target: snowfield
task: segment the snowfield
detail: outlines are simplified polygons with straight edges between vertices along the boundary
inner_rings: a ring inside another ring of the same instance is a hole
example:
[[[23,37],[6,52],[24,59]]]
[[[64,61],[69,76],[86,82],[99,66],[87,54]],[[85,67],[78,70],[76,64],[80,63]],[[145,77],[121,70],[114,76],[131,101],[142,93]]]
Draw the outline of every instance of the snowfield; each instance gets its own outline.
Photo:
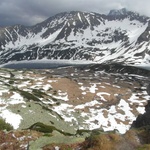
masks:
[[[37,122],[41,122],[47,124],[51,124],[49,118],[53,124],[64,130],[64,125],[58,125],[58,120],[67,127],[73,130],[82,129],[92,130],[95,129],[102,129],[106,131],[118,130],[123,135],[130,127],[133,122],[139,114],[143,114],[145,111],[145,106],[150,97],[147,95],[145,85],[146,87],[147,82],[142,82],[148,80],[148,78],[140,75],[136,76],[132,74],[125,75],[121,74],[113,74],[102,71],[93,72],[89,69],[79,70],[81,69],[69,67],[67,68],[63,68],[47,70],[35,70],[25,71],[1,69],[0,76],[0,115],[3,118],[16,129],[28,128],[28,127]]]

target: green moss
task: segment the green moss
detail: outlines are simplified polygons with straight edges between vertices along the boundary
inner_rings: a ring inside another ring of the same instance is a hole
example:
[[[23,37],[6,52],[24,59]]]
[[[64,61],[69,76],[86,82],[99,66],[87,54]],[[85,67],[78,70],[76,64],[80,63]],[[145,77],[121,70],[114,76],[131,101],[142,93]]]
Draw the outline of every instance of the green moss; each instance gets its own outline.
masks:
[[[77,135],[83,136],[84,134],[88,134],[92,136],[95,135],[101,135],[99,134],[104,133],[104,131],[99,129],[91,130],[78,129],[76,132],[76,136]]]
[[[56,102],[56,105],[60,105],[61,103],[60,102]]]
[[[49,122],[52,124],[54,124],[54,122],[52,121]]]
[[[53,97],[51,97],[54,102],[57,102],[59,100]]]
[[[62,115],[60,115],[56,112],[55,112],[47,107],[40,104],[38,104],[42,106],[42,109],[49,111],[51,114],[54,114],[58,116],[60,118],[58,119],[65,120],[60,116]]]
[[[37,97],[30,93],[25,91],[19,90],[18,90],[22,96],[28,100],[32,100],[40,102],[38,101],[40,101]]]
[[[13,127],[8,123],[6,123],[4,119],[0,119],[0,130],[7,130],[8,131],[13,130]]]
[[[51,91],[52,90],[51,86],[47,91]]]
[[[42,136],[51,137],[52,137],[52,134],[46,133]]]
[[[14,80],[9,80],[9,84],[14,84]]]
[[[32,91],[35,96],[42,98],[45,97],[43,96],[47,94],[43,92],[42,91],[37,89],[33,89]]]
[[[64,132],[62,131],[53,126],[42,124],[44,123],[38,122],[29,127],[29,129],[34,130],[45,133],[52,133],[53,131],[57,131],[62,134],[66,136],[70,136],[74,135],[66,132]]]
[[[34,130],[41,132],[48,133],[52,133],[53,130],[55,130],[57,129],[53,126],[46,125],[42,123],[39,122],[34,124],[30,127],[29,128],[29,129]]]
[[[90,130],[86,130],[82,129],[83,130],[78,130],[76,131],[76,135],[83,135],[85,133],[91,133],[91,131]]]
[[[18,110],[17,110],[18,113],[22,111]]]
[[[55,89],[53,92],[53,95],[57,95],[57,91]]]

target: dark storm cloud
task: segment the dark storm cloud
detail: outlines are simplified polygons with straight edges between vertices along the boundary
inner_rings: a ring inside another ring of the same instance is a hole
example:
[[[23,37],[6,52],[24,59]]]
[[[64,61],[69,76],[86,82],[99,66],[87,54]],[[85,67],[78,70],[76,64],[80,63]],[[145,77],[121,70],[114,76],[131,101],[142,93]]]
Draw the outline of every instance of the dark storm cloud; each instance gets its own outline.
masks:
[[[42,21],[55,14],[66,11],[78,10],[83,11],[90,11],[102,13],[107,13],[112,9],[120,9],[125,7],[130,10],[136,11],[145,15],[150,16],[149,5],[150,7],[150,1],[148,0],[120,0],[1,0],[0,3],[0,25],[8,25],[17,24],[32,25]]]

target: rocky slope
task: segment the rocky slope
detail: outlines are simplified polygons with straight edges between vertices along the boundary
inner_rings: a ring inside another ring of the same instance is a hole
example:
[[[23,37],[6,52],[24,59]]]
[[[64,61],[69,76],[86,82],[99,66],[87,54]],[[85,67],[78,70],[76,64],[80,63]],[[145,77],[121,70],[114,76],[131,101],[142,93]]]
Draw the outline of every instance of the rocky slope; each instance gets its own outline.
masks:
[[[123,9],[121,10],[113,10],[107,15],[95,13],[82,12],[76,11],[61,13],[49,18],[43,22],[38,24],[34,26],[28,27],[21,25],[9,26],[11,27],[0,28],[0,64],[6,63],[10,61],[33,60],[37,59],[37,60],[45,58],[48,59],[60,59],[83,60],[90,60],[98,62],[118,62],[130,64],[138,64],[142,63],[146,64],[150,62],[149,40],[150,36],[149,34],[150,26],[149,21],[150,17],[142,16],[140,14]]]
[[[21,71],[1,69],[0,78],[0,85],[1,83],[0,94],[1,103],[0,112],[1,110],[0,116],[4,118],[8,123],[12,124],[15,129],[22,129],[27,128],[37,122],[40,122],[60,128],[74,135],[77,129],[83,129],[90,130],[100,128],[105,131],[117,129],[121,133],[125,133],[129,129],[134,119],[135,120],[139,113],[145,113],[144,108],[149,98],[147,94],[145,85],[148,80],[148,71],[145,71],[145,76],[127,72],[119,73],[112,73],[105,71],[106,66],[98,68],[97,64],[96,66],[87,67],[79,68],[70,67],[65,69],[64,68],[42,71],[44,70]],[[12,118],[15,117],[15,123]],[[140,69],[135,69],[136,70],[142,70]]]
[[[98,150],[102,149],[111,150],[149,150],[150,148],[150,143],[149,134],[147,130],[141,129],[143,130],[129,130],[126,134],[122,135],[116,134],[118,133],[110,132],[104,133],[99,131],[93,132],[87,137],[86,138],[82,136],[79,137],[75,136],[68,136],[60,135],[62,134],[56,132],[44,134],[40,132],[29,130],[23,131],[11,131],[7,133],[3,131],[0,131],[0,149],[3,150],[28,150],[26,149],[35,150],[65,150]]]
[[[149,81],[149,71],[132,67],[122,67],[119,65],[90,65],[91,66],[61,68],[48,70],[21,70],[1,69],[0,74],[0,116],[8,123],[12,125],[15,130],[7,132],[1,131],[0,134],[0,149],[4,150],[9,149],[9,150],[14,149],[23,150],[29,147],[34,150],[39,149],[49,150],[54,149],[83,149],[109,149],[107,150],[115,149],[122,150],[137,149],[141,147],[149,147],[142,144],[149,144],[147,127],[139,130],[129,130],[133,122],[139,114],[143,114],[145,111],[145,107],[150,97],[147,93],[146,89]]]

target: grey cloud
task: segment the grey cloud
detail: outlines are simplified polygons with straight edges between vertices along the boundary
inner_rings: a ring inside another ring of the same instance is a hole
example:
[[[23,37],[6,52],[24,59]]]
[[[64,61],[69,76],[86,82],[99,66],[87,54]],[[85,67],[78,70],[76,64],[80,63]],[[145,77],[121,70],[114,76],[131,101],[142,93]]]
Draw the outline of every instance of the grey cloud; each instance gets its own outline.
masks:
[[[85,11],[89,11],[101,13],[107,13],[112,9],[119,9],[124,7],[130,10],[136,11],[140,13],[145,15],[150,16],[150,12],[149,8],[150,2],[149,0],[121,0],[41,0],[1,0],[0,3],[0,25],[11,25],[16,24],[33,25],[46,19],[51,16],[61,12],[68,11],[76,10]]]

